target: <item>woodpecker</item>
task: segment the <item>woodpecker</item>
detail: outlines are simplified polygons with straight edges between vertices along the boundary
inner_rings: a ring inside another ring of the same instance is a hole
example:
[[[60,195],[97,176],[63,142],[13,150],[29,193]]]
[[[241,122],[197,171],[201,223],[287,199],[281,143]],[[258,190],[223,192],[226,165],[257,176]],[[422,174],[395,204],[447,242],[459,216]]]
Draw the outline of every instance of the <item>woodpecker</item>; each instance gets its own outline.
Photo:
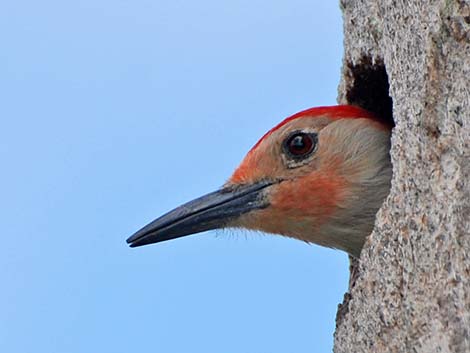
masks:
[[[389,152],[391,127],[366,110],[349,105],[309,108],[287,118],[266,133],[247,154],[233,174],[220,189],[182,205],[158,218],[127,239],[131,247],[136,247],[168,240],[213,229],[228,228],[242,228],[286,236],[328,247],[342,250],[357,258],[367,237],[372,230],[376,213],[389,192],[392,172]]]

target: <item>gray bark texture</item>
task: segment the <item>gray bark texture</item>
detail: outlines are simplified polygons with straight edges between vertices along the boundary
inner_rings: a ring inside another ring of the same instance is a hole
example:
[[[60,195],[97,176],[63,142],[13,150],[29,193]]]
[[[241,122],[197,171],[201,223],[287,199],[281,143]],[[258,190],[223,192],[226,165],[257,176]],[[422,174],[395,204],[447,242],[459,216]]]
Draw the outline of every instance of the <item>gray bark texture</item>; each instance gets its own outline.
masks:
[[[334,347],[335,353],[384,352],[470,352],[470,1],[448,0],[341,0],[344,21],[345,51],[341,83],[339,89],[339,102],[357,104],[387,116],[387,91],[391,98],[389,112],[396,124],[393,132],[391,155],[394,171],[391,192],[377,216],[375,228],[365,245],[348,294],[338,313]]]

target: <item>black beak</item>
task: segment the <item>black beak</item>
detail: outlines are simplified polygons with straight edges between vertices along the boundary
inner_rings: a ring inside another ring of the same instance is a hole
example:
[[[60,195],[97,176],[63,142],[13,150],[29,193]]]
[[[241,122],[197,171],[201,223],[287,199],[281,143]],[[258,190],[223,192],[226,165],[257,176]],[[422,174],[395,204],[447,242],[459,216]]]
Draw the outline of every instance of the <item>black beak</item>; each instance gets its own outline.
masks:
[[[185,204],[171,211],[150,223],[127,239],[127,243],[132,247],[136,247],[168,240],[213,229],[226,227],[229,223],[241,215],[256,209],[266,208],[269,204],[264,189],[273,184],[273,182],[264,180],[253,184],[236,186],[229,186],[196,199]]]

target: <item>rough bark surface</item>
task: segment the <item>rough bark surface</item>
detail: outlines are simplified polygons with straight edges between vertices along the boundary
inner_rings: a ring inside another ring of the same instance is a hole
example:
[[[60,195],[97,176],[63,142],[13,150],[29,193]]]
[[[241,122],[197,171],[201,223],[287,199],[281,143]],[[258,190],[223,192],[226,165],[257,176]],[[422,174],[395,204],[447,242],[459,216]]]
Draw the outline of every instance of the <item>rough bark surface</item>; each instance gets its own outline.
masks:
[[[338,314],[334,349],[335,353],[384,352],[470,352],[470,1],[447,0],[341,0],[344,20],[345,52],[342,79],[339,90],[339,102],[373,106],[377,112],[383,103],[380,98],[368,99],[367,89],[357,91],[358,69],[364,68],[366,82],[368,69],[379,67],[385,68],[393,101],[393,115],[396,125],[393,133],[391,154],[394,170],[391,193],[378,214],[375,229],[363,248],[356,278]],[[375,80],[372,74],[368,79]]]

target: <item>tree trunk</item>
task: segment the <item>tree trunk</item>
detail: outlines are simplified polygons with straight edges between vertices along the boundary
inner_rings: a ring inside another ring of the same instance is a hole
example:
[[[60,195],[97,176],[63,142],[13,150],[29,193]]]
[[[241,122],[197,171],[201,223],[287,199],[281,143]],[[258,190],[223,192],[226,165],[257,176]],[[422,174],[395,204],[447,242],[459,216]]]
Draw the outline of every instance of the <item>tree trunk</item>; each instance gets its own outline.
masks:
[[[375,112],[387,120],[393,119],[396,125],[393,132],[391,155],[394,171],[391,192],[377,216],[376,227],[363,249],[355,278],[338,313],[334,349],[335,353],[382,352],[470,352],[470,2],[455,0],[341,0],[344,20],[345,50],[342,79],[339,90],[339,102],[356,104]]]

